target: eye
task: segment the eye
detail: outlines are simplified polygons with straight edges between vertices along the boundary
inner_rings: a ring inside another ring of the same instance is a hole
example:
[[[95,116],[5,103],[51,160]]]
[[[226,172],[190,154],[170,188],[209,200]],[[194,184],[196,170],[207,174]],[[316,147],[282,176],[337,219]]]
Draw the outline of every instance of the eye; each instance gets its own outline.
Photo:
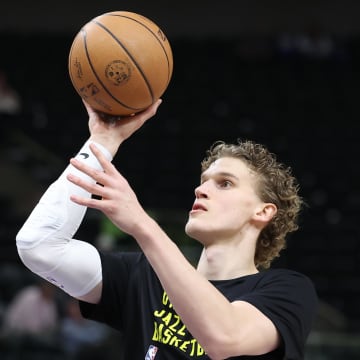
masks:
[[[222,180],[220,183],[220,187],[224,188],[228,188],[232,187],[233,183],[229,180]]]

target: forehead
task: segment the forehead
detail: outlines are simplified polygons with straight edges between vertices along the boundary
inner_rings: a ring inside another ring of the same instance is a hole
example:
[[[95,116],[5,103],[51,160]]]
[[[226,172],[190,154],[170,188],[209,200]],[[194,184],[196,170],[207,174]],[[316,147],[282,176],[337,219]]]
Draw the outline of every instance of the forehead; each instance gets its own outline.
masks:
[[[227,173],[239,178],[248,177],[252,177],[253,173],[250,169],[245,162],[240,159],[231,157],[223,157],[214,161],[202,174],[202,176],[211,176],[217,174],[223,173]]]

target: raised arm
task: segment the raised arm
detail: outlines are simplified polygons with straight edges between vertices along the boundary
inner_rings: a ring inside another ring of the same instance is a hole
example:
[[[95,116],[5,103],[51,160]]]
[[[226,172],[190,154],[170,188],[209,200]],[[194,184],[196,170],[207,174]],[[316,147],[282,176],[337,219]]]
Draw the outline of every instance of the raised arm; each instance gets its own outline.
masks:
[[[105,171],[101,172],[88,166],[76,159],[71,159],[71,164],[97,181],[91,183],[74,174],[68,174],[69,180],[87,191],[100,196],[102,200],[85,198],[75,194],[70,197],[75,203],[91,207],[100,210],[106,215],[120,228],[135,238],[158,276],[175,309],[190,332],[198,341],[212,359],[222,359],[237,355],[254,355],[267,353],[275,349],[280,344],[280,337],[273,323],[264,315],[252,305],[243,301],[230,302],[203,276],[187,261],[173,241],[166,235],[155,221],[147,215],[127,181],[101,153],[100,149],[91,144],[90,148],[99,160]]]
[[[94,184],[94,180],[85,174],[79,171],[70,164],[56,181],[49,187],[36,206],[17,235],[16,240],[19,255],[25,265],[33,272],[58,286],[73,297],[93,303],[97,303],[100,299],[102,287],[101,263],[98,251],[90,244],[72,238],[83,220],[86,210],[86,206],[76,204],[69,199],[72,194],[90,199],[92,193],[77,186],[67,180],[68,173],[75,174],[84,180]],[[144,122],[154,115],[160,103],[160,100],[148,109],[134,116],[111,122],[105,122],[85,103],[89,116],[89,123],[90,137],[75,157],[79,161],[102,173],[103,168],[91,151],[89,147],[91,143],[96,143],[105,158],[111,161],[121,143],[125,140],[144,124]]]

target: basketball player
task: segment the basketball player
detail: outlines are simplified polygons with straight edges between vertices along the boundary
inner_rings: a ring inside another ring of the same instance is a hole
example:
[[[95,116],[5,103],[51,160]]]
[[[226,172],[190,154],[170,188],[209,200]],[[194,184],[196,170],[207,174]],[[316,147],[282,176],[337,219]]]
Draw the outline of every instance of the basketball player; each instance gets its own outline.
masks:
[[[297,184],[289,169],[280,164],[263,146],[249,142],[230,144],[219,143],[210,150],[202,164],[201,180],[195,191],[195,197],[185,229],[187,234],[204,246],[196,269],[189,263],[175,244],[145,211],[125,178],[116,169],[110,162],[121,144],[155,114],[161,100],[148,109],[134,116],[110,124],[102,121],[88,105],[90,137],[60,177],[50,186],[17,235],[18,252],[25,265],[34,272],[58,286],[72,296],[79,299],[83,316],[108,324],[124,334],[124,359],[285,359],[303,359],[305,344],[316,311],[317,297],[311,281],[300,273],[284,269],[268,269],[271,262],[285,245],[285,234],[297,229],[296,220],[301,204]],[[100,252],[87,242],[73,239],[74,234],[80,225],[87,207],[100,210],[119,228],[133,237],[141,249],[141,253],[110,253]],[[157,176],[149,172],[148,177]]]

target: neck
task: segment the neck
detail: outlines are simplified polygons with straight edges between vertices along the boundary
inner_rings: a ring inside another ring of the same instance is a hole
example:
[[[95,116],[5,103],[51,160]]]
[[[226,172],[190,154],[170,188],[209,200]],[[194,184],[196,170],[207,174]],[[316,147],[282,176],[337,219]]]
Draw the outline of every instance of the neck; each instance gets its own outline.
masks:
[[[209,280],[224,280],[231,279],[247,275],[253,274],[258,272],[254,262],[255,248],[245,243],[231,245],[222,243],[217,243],[204,247],[198,263],[197,270]]]

